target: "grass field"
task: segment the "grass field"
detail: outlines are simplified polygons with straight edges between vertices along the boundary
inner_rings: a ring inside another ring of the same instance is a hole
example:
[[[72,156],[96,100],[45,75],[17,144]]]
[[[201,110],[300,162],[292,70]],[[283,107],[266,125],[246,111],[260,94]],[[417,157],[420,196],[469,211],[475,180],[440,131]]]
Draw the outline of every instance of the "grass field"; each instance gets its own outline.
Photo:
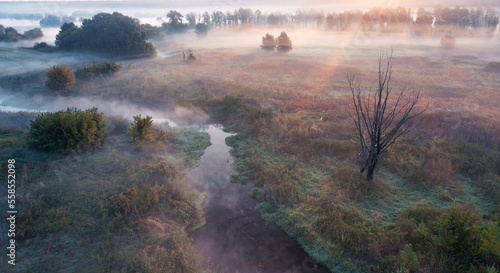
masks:
[[[36,104],[40,109],[56,100],[61,105],[80,103],[84,99],[89,103],[128,105],[161,113],[179,124],[203,123],[208,117],[224,123],[237,134],[227,139],[235,159],[232,181],[255,183],[251,194],[260,202],[257,208],[264,219],[275,222],[299,242],[310,255],[334,272],[496,272],[500,259],[500,206],[500,71],[484,71],[488,63],[500,61],[499,38],[483,39],[461,38],[453,50],[441,49],[438,39],[414,38],[408,35],[368,35],[360,33],[333,34],[324,32],[292,30],[288,33],[295,47],[288,53],[260,51],[259,44],[264,32],[254,31],[214,33],[203,40],[190,36],[155,43],[160,54],[156,59],[118,60],[124,68],[117,75],[77,83],[70,96],[62,97],[44,89],[44,70],[55,64],[67,64],[75,67],[93,60],[56,53],[37,53],[27,50],[15,51],[35,62],[31,71],[23,74],[16,70],[0,78],[0,86],[9,97],[4,103],[23,105]],[[25,270],[70,270],[86,261],[97,270],[136,270],[144,265],[136,261],[147,258],[147,266],[153,267],[163,263],[185,268],[187,272],[201,271],[196,257],[189,254],[191,246],[184,232],[201,221],[197,198],[181,181],[185,168],[191,166],[203,148],[192,143],[197,137],[174,141],[159,147],[134,147],[119,134],[111,138],[103,151],[91,155],[54,158],[35,152],[33,161],[29,159],[31,151],[26,143],[27,133],[19,129],[13,130],[14,123],[2,129],[2,157],[24,158],[22,175],[27,179],[21,203],[32,214],[24,215],[23,240],[24,255],[40,257],[22,265]],[[355,127],[348,114],[353,109],[347,79],[352,73],[366,89],[377,83],[378,56],[393,48],[394,74],[391,82],[395,92],[406,86],[422,92],[418,107],[427,110],[420,117],[415,130],[393,146],[382,158],[373,183],[368,182],[359,171],[358,152]],[[155,203],[148,198],[157,186],[140,184],[151,175],[148,170],[171,165],[178,169],[179,176],[158,186],[166,188],[165,196]],[[135,186],[143,200],[137,203],[137,209],[121,212],[110,196],[122,196]],[[193,49],[197,61],[185,62],[177,50]],[[95,256],[84,259],[76,253],[77,246],[82,247]],[[159,257],[154,246],[176,254]],[[94,207],[76,206],[88,203],[85,198],[102,201],[92,203]],[[131,253],[136,253],[131,263],[123,259]],[[57,249],[69,248],[65,258]],[[190,153],[181,147],[193,147],[197,152]],[[170,187],[179,192],[176,196],[169,195]],[[172,213],[164,213],[164,208],[175,208]],[[53,192],[47,200],[43,192]],[[43,244],[49,241],[57,241],[57,245]],[[45,215],[35,214],[42,208]],[[28,60],[19,57],[20,64]],[[70,210],[82,211],[71,215]]]

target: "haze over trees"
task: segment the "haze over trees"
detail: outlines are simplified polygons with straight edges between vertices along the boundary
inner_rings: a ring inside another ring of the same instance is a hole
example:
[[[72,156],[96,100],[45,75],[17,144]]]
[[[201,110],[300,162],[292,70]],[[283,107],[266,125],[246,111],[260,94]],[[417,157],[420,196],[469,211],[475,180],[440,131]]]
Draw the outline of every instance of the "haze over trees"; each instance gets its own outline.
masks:
[[[43,37],[43,33],[40,28],[36,28],[29,30],[25,31],[24,34],[20,34],[17,30],[12,27],[8,27],[6,28],[2,25],[0,25],[0,42],[17,42],[23,40],[32,40],[38,38]]]
[[[71,23],[64,24],[56,37],[56,46],[61,49],[66,50],[79,50],[116,55],[125,57],[156,56],[156,49],[151,42],[146,42],[147,36],[142,27],[136,19],[114,12],[113,14],[105,13],[100,13],[96,15],[91,19],[85,19],[80,28]]]

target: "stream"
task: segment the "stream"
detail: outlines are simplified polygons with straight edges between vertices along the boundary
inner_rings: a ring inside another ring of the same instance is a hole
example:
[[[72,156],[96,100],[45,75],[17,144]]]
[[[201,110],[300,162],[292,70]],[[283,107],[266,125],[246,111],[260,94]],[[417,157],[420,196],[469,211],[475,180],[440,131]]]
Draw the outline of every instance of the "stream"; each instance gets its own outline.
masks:
[[[208,125],[202,129],[209,133],[212,145],[207,148],[199,160],[197,167],[188,172],[187,179],[191,185],[199,191],[206,193],[201,207],[205,212],[206,224],[200,228],[189,233],[202,257],[204,265],[208,265],[219,272],[243,273],[290,272],[329,272],[326,268],[315,263],[295,240],[291,238],[276,224],[264,221],[256,209],[257,201],[252,198],[249,193],[253,187],[251,183],[244,185],[229,182],[229,177],[232,172],[233,159],[229,154],[230,147],[226,145],[225,138],[232,135],[222,131],[222,127],[217,125]]]

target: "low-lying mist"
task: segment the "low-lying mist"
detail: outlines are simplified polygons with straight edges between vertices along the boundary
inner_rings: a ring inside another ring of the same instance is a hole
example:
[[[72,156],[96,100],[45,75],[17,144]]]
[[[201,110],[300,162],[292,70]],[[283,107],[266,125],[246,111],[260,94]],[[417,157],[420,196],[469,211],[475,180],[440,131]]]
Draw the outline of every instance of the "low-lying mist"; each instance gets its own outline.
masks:
[[[172,127],[179,125],[198,125],[202,124],[206,121],[207,117],[201,110],[197,109],[178,106],[171,109],[158,109],[149,107],[139,106],[126,101],[102,99],[96,96],[92,97],[74,97],[52,96],[37,95],[31,96],[20,96],[4,90],[0,87],[0,111],[9,112],[29,111],[52,112],[74,107],[81,109],[88,109],[93,107],[97,107],[99,111],[103,112],[108,115],[122,116],[130,120],[135,116],[141,114],[143,117],[147,115],[151,116],[156,124],[165,123]]]
[[[211,30],[206,37],[199,37],[193,33],[172,35],[168,36],[160,41],[153,41],[158,51],[160,57],[169,57],[173,51],[192,49],[213,49],[249,52],[259,51],[263,36],[268,33],[276,37],[280,35],[281,31],[285,31],[292,41],[293,50],[286,54],[292,55],[313,56],[322,58],[336,56],[346,58],[376,58],[381,50],[392,48],[396,49],[398,57],[420,55],[424,54],[428,57],[438,57],[442,55],[460,55],[474,52],[486,60],[500,59],[500,52],[496,49],[500,41],[500,37],[486,38],[456,38],[456,47],[452,50],[446,50],[441,47],[441,37],[435,37],[415,36],[408,33],[369,33],[360,31],[344,32],[332,32],[313,29],[254,28],[236,31],[224,30]]]

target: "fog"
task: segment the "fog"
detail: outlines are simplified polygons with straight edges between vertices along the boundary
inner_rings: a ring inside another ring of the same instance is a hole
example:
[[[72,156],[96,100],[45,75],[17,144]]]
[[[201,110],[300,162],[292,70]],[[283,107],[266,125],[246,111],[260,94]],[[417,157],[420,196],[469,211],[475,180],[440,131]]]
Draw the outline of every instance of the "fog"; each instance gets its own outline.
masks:
[[[96,107],[107,115],[112,115],[121,116],[132,121],[132,117],[141,114],[142,116],[151,115],[156,124],[166,123],[172,127],[177,126],[177,122],[182,124],[186,124],[187,120],[196,122],[196,124],[203,124],[207,117],[206,115],[197,109],[193,109],[179,106],[169,110],[163,110],[153,109],[149,107],[142,107],[126,101],[112,100],[105,100],[98,97],[79,97],[47,96],[42,95],[26,96],[19,96],[12,92],[8,92],[0,87],[0,111],[9,112],[17,112],[21,111],[36,112],[53,112],[70,108],[75,107],[79,109],[87,109]],[[191,116],[196,115],[196,117]]]

